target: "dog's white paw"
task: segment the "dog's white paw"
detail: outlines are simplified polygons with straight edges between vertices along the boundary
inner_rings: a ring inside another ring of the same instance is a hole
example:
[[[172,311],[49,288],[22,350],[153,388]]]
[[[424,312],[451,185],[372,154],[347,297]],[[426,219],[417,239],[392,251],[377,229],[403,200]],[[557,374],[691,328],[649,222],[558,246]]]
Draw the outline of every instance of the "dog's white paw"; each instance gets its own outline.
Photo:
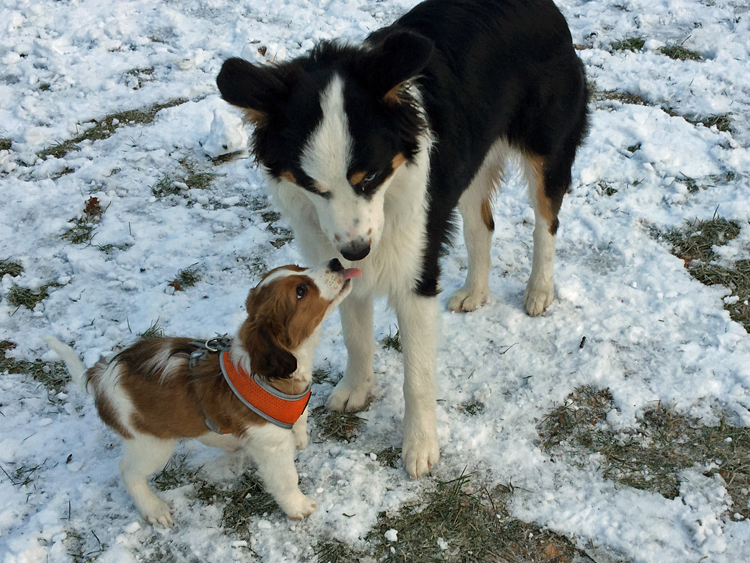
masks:
[[[367,404],[369,396],[369,387],[354,388],[349,386],[344,377],[336,386],[327,400],[326,405],[327,409],[334,411],[345,412],[352,412],[362,410]]]
[[[170,527],[173,523],[171,511],[167,503],[154,496],[153,499],[149,499],[145,506],[142,509],[143,516],[150,525],[159,524],[165,527]]]
[[[405,436],[402,452],[402,457],[405,469],[412,478],[422,477],[430,472],[432,468],[436,466],[439,460],[440,455],[437,437],[435,436],[427,437],[422,435],[421,439],[410,439]]]
[[[308,516],[314,512],[317,508],[317,502],[299,491],[298,491],[288,499],[286,499],[283,503],[279,503],[282,509],[288,516],[291,520],[298,520]]]
[[[524,302],[527,313],[532,317],[541,315],[552,302],[554,297],[554,287],[552,283],[546,284],[539,283],[532,285],[530,280],[524,294]]]
[[[464,286],[453,293],[447,303],[447,308],[453,312],[470,312],[476,310],[487,302],[488,294],[488,290],[474,290],[468,289]]]

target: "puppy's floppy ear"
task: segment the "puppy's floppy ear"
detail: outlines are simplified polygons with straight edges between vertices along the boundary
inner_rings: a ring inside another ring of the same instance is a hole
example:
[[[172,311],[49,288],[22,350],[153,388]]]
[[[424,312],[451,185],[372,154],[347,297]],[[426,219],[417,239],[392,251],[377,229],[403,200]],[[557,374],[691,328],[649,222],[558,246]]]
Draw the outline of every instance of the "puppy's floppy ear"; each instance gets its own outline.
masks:
[[[256,124],[262,121],[288,93],[288,86],[284,79],[286,74],[283,69],[270,66],[257,66],[243,59],[237,58],[231,58],[225,61],[217,78],[217,85],[224,99],[231,104],[245,109],[248,116]]]
[[[419,34],[404,30],[399,30],[386,33],[383,38],[377,35],[371,38],[375,41],[371,49],[363,53],[357,64],[357,69],[361,76],[376,96],[381,98],[390,103],[399,103],[397,91],[399,86],[404,82],[420,74],[428,62],[434,50],[434,45],[431,40]]]
[[[297,361],[294,355],[280,346],[277,340],[273,335],[273,330],[269,330],[266,326],[261,326],[257,331],[249,352],[252,372],[268,379],[280,379],[287,378],[297,370]]]

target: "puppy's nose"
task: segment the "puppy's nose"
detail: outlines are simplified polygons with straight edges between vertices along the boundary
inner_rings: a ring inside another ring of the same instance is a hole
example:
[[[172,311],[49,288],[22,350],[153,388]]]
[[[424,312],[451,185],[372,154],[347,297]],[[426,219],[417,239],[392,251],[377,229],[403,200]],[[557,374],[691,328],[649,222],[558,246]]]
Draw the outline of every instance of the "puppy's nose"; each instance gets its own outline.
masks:
[[[329,262],[328,267],[330,271],[335,272],[340,272],[344,270],[343,266],[337,258],[334,258]]]
[[[343,257],[347,260],[352,261],[356,261],[364,259],[370,253],[370,245],[369,241],[360,240],[351,243],[348,245],[339,249]]]

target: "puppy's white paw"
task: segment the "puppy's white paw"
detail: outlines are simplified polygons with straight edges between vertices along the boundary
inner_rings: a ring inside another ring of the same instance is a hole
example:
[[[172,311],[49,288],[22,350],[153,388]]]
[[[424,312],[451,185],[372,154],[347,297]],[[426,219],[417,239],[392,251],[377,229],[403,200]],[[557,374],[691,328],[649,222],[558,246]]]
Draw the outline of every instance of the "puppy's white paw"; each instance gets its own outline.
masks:
[[[552,302],[554,297],[554,287],[552,283],[546,284],[538,283],[533,285],[530,279],[525,291],[524,298],[525,307],[529,315],[533,317],[541,315]]]
[[[314,512],[317,508],[317,502],[299,491],[297,491],[290,499],[286,500],[282,503],[279,503],[281,507],[291,520],[298,520],[308,516]]]
[[[149,524],[153,525],[157,523],[165,527],[170,527],[173,523],[171,511],[167,503],[154,496],[153,498],[148,501],[146,506],[143,507],[142,512],[144,517]]]
[[[302,450],[306,448],[308,444],[308,438],[306,432],[294,432],[295,440],[295,445],[297,450]]]
[[[479,289],[473,291],[464,286],[453,293],[447,303],[447,308],[453,312],[468,312],[476,310],[487,302],[488,296],[488,291]]]
[[[404,439],[402,454],[404,466],[408,474],[413,478],[421,477],[429,473],[433,467],[437,465],[440,455],[439,448],[436,436],[427,437],[424,436],[420,439]]]
[[[327,409],[334,411],[345,412],[350,412],[362,410],[367,404],[369,396],[369,387],[353,388],[349,386],[344,377],[336,386],[327,400],[326,405]]]

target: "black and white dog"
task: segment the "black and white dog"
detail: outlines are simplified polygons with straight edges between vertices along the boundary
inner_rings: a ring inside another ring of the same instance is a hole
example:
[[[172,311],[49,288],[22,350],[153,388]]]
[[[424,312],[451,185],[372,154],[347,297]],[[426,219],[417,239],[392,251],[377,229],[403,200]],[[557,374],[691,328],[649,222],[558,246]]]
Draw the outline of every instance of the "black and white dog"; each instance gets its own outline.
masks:
[[[491,237],[494,226],[491,203],[507,156],[520,155],[535,215],[533,262],[524,300],[527,312],[539,316],[553,300],[553,260],[560,205],[571,180],[571,166],[586,129],[587,89],[581,61],[577,58],[566,22],[552,0],[426,0],[388,27],[372,33],[361,47],[322,42],[310,54],[282,64],[257,66],[235,57],[226,61],[216,81],[225,101],[242,108],[254,124],[253,151],[268,179],[275,202],[291,221],[298,242],[308,260],[315,263],[336,254],[362,270],[362,276],[340,308],[348,357],[347,371],[328,400],[329,409],[354,411],[366,405],[373,378],[373,298],[385,295],[397,313],[405,365],[405,409],[402,458],[408,472],[414,477],[426,474],[439,458],[436,424],[435,355],[441,254],[450,242],[456,207],[461,213],[469,261],[467,282],[448,299],[449,310],[471,312],[487,300]]]

